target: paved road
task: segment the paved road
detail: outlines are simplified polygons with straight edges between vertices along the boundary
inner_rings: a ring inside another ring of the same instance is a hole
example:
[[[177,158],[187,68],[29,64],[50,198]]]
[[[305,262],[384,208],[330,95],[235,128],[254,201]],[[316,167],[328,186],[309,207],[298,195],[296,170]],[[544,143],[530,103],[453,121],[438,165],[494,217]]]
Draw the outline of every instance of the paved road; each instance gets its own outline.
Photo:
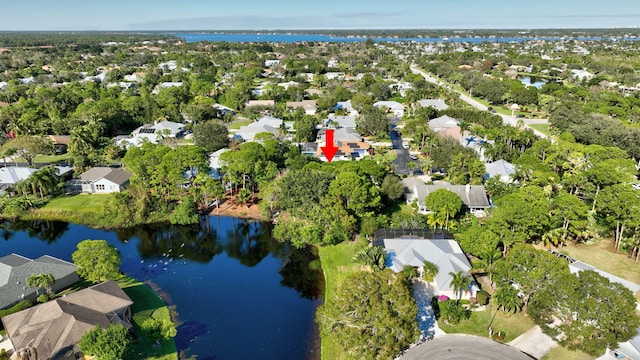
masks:
[[[426,81],[446,88],[452,91],[452,88],[444,83],[426,73],[413,65],[411,65],[410,68],[413,73],[418,74],[424,77]],[[457,90],[454,90],[460,95],[460,99],[466,102],[476,108],[483,111],[487,111],[488,107],[464,94]],[[495,113],[502,118],[504,124],[510,125],[514,127],[518,127],[518,119],[512,116]],[[534,129],[529,127],[529,128],[533,130],[536,135],[541,138],[546,138],[548,136]],[[549,119],[536,119],[538,124],[541,123],[547,123]],[[526,127],[526,121],[525,124]]]
[[[409,168],[405,165],[409,162],[413,162],[417,165],[419,164],[417,160],[412,160],[409,156],[409,151],[403,148],[402,144],[403,142],[402,138],[396,130],[392,130],[390,134],[393,149],[396,151],[397,157],[392,163],[395,168],[396,174],[401,175],[409,175]],[[418,174],[418,169],[414,169],[414,174]]]
[[[533,358],[521,352],[517,349],[509,346],[489,339],[476,336],[455,334],[457,335],[445,335],[423,343],[407,351],[400,359],[403,360],[453,360],[472,359],[495,360],[532,360]]]

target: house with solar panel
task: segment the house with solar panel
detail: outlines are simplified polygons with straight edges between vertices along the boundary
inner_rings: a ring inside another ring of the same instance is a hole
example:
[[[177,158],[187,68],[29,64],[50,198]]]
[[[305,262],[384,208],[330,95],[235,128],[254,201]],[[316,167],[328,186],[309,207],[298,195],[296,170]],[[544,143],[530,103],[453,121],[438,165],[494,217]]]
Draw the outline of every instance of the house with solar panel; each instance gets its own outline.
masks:
[[[459,245],[448,231],[440,229],[378,229],[374,235],[373,246],[379,246],[385,249],[387,254],[386,261],[386,266],[397,273],[402,271],[405,266],[410,266],[418,269],[418,274],[422,274],[425,261],[435,264],[438,268],[438,272],[430,286],[433,286],[435,295],[444,295],[453,299],[457,298],[468,299],[475,296],[480,288],[470,271],[472,267]],[[462,271],[464,275],[471,277],[471,282],[467,289],[461,289],[460,295],[458,290],[451,286],[452,274]]]
[[[146,142],[150,142],[156,144],[166,138],[180,138],[184,136],[186,131],[185,124],[177,123],[169,121],[160,121],[153,124],[146,124],[141,126],[133,131],[130,137],[122,137],[116,138],[116,143],[127,148],[130,146],[140,146]]]

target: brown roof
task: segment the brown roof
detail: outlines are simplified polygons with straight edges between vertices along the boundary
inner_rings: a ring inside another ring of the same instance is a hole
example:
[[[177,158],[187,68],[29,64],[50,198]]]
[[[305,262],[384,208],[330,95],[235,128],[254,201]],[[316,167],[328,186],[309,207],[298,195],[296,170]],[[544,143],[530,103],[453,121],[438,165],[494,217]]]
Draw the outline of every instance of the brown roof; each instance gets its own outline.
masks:
[[[96,181],[104,178],[118,185],[124,184],[131,178],[132,174],[126,171],[125,170],[107,167],[95,167],[81,174],[79,177],[80,180],[89,181]]]
[[[16,349],[21,349],[30,346],[36,349],[41,358],[56,359],[64,359],[74,354],[77,350],[76,346],[83,334],[98,325],[106,327],[110,324],[119,322],[115,313],[132,305],[131,301],[120,287],[113,281],[108,281],[52,301],[47,302],[1,318],[8,335]]]
[[[68,135],[49,135],[48,138],[52,141],[54,145],[68,145],[69,143],[70,136]]]

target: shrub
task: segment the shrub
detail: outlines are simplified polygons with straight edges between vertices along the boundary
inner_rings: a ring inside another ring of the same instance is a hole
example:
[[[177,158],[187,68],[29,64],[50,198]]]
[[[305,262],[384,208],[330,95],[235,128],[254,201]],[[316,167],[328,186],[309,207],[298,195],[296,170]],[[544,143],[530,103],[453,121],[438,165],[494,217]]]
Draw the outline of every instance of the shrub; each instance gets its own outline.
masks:
[[[476,297],[477,303],[481,305],[486,305],[489,303],[490,297],[489,293],[483,290],[481,290],[477,292]]]
[[[26,309],[32,306],[32,302],[28,300],[25,300],[18,303],[12,307],[8,309],[2,310],[0,310],[0,317],[2,317],[21,311]]]
[[[39,296],[38,295],[37,299],[36,299],[38,303],[44,303],[48,301],[49,300],[49,296],[47,294],[43,294]]]

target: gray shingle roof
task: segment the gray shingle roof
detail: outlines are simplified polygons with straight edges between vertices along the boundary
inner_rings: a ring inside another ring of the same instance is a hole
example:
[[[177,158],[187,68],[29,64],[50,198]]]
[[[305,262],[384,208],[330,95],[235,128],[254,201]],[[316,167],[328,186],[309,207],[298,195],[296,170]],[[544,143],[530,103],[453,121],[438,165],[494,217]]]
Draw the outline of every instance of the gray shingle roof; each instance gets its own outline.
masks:
[[[2,321],[13,344],[16,349],[24,348],[29,344],[37,350],[41,358],[56,359],[64,359],[68,358],[78,351],[76,346],[83,334],[98,325],[105,327],[113,323],[120,323],[122,312],[133,303],[119,286],[113,281],[108,281],[52,301],[47,302],[2,318]],[[123,323],[128,327],[128,323]]]
[[[124,170],[115,168],[105,167],[95,167],[79,175],[80,180],[93,182],[104,178],[118,185],[124,184],[131,178],[132,174]]]
[[[58,259],[46,255],[34,260],[15,254],[11,254],[4,257],[0,258],[0,309],[8,307],[25,298],[33,297],[37,290],[26,285],[26,281],[31,275],[38,274],[52,274],[55,280],[60,280],[65,279],[72,275],[77,281],[76,268],[74,264]]]
[[[414,199],[418,200],[419,205],[424,205],[424,199],[433,191],[444,188],[457,194],[461,199],[464,205],[468,208],[481,209],[488,208],[491,206],[483,185],[453,185],[447,182],[435,182],[434,184],[426,185],[423,181],[416,177],[409,177],[402,180],[405,187],[405,194],[410,201]]]

